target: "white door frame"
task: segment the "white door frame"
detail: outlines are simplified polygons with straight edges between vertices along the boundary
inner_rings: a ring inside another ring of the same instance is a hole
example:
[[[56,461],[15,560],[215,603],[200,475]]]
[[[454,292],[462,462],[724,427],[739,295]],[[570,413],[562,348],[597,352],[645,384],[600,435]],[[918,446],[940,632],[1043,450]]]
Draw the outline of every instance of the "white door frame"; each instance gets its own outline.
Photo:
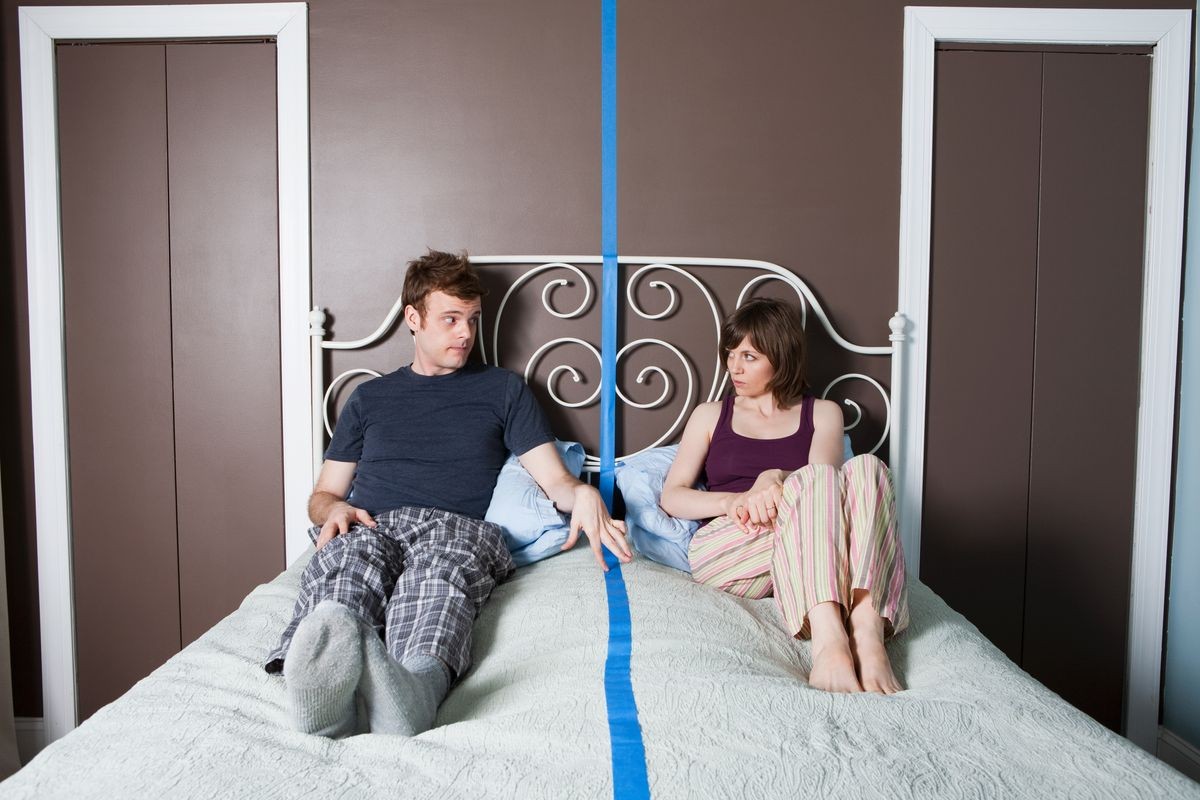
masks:
[[[1157,736],[1175,413],[1176,372],[1182,267],[1192,12],[1185,10],[1083,10],[906,7],[905,20],[899,291],[899,309],[910,321],[901,417],[895,429],[903,436],[898,482],[898,504],[906,554],[913,575],[919,572],[927,384],[935,46],[938,41],[1002,43],[1153,45],[1145,229],[1142,327],[1131,596],[1123,725],[1128,738],[1153,754]]]
[[[54,47],[57,40],[212,38],[271,36],[277,41],[277,121],[279,244],[284,513],[289,561],[305,548],[304,499],[312,487],[310,381],[307,315],[311,297],[307,6],[302,2],[267,4],[81,7],[23,7],[19,9],[31,370],[31,393],[41,626],[43,697],[46,742],[53,741],[77,726],[77,703],[63,328],[62,274]]]

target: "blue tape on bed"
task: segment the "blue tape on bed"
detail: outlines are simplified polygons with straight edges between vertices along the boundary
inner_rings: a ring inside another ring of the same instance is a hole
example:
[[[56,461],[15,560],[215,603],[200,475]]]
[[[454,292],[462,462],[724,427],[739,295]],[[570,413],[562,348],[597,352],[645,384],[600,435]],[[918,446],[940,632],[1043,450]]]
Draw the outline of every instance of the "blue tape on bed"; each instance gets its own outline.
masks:
[[[643,740],[630,678],[630,661],[632,642],[632,632],[628,597],[620,565],[617,559],[606,551],[605,561],[609,569],[605,576],[609,613],[609,642],[604,677],[612,756],[614,797],[618,800],[638,800],[650,798]]]

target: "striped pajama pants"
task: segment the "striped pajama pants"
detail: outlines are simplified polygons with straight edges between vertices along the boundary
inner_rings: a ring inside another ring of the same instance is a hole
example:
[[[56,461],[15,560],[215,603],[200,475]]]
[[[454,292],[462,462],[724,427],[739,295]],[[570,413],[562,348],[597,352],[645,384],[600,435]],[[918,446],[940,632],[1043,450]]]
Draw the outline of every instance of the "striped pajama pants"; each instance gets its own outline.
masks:
[[[901,632],[909,621],[903,554],[896,529],[894,492],[887,467],[875,456],[863,455],[852,459],[839,469],[829,465],[809,465],[787,476],[775,525],[756,534],[744,534],[728,516],[719,516],[695,534],[688,551],[694,580],[746,599],[759,599],[773,595],[792,636],[810,637],[808,611],[820,602],[840,602],[845,616],[850,608],[853,590],[868,590],[875,611],[886,620],[888,636]]]

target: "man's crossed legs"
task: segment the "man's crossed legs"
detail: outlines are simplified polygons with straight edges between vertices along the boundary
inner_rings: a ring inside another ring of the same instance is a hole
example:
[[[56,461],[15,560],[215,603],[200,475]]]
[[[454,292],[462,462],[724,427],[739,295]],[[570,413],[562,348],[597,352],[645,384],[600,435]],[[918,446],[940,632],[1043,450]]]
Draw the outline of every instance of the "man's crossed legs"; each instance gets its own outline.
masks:
[[[293,617],[267,662],[266,671],[285,674],[293,723],[299,731],[334,737],[349,735],[364,728],[356,718],[356,693],[362,698],[371,732],[413,735],[431,727],[438,707],[450,684],[470,666],[471,624],[496,584],[504,580],[514,569],[499,526],[437,509],[406,507],[375,515],[376,528],[354,527],[316,552],[304,572]],[[314,540],[319,528],[309,531]]]

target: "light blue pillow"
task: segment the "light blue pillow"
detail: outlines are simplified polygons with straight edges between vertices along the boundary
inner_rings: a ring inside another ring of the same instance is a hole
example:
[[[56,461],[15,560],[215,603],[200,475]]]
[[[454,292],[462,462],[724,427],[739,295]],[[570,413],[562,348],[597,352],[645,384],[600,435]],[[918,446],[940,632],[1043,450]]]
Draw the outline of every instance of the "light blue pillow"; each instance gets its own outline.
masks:
[[[853,458],[855,454],[852,449],[852,445],[850,437],[848,434],[844,434],[843,463],[847,462]]]
[[[641,554],[659,563],[690,573],[687,555],[690,540],[700,525],[698,521],[673,518],[661,509],[659,502],[666,476],[678,450],[678,445],[652,449],[630,457],[616,464],[615,481],[625,501],[626,511],[625,520],[633,547]]]
[[[500,525],[504,532],[505,542],[517,566],[523,566],[558,553],[569,536],[569,517],[559,513],[554,505],[520,463],[516,455],[510,455],[500,471],[485,520]],[[581,472],[585,456],[581,443],[555,441],[555,445],[568,471],[577,478]]]

